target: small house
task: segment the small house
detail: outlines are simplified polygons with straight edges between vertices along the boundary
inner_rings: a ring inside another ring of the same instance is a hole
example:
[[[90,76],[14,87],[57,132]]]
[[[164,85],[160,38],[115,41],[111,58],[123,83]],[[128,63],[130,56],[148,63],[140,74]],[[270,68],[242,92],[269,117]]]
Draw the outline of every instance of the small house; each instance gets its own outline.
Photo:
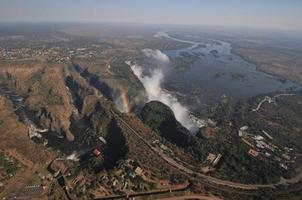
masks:
[[[95,148],[92,153],[93,153],[93,155],[97,157],[100,156],[101,153],[100,150],[99,150],[96,148]]]
[[[259,152],[253,149],[251,149],[247,152],[254,157],[257,157],[259,154]]]
[[[209,153],[206,160],[210,162],[211,163],[215,160],[216,156],[215,154]]]

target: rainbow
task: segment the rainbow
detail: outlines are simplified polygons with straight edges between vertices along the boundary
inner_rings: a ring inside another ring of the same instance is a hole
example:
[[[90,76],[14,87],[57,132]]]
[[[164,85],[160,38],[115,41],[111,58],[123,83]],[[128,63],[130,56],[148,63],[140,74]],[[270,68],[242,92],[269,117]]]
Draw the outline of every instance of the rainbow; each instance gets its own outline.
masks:
[[[126,84],[120,83],[120,89],[122,97],[124,110],[126,113],[130,113],[131,111],[131,105],[129,100],[128,91],[125,85]]]

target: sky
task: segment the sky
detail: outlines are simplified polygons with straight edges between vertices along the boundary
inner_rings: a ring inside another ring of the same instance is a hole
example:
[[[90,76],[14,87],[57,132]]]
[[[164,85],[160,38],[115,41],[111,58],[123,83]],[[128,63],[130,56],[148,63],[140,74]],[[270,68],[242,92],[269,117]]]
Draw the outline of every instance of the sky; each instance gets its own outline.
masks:
[[[291,30],[302,30],[302,0],[0,0],[0,22],[78,22],[101,23],[107,22],[124,23],[141,23],[164,24],[177,24],[219,26],[244,27]]]

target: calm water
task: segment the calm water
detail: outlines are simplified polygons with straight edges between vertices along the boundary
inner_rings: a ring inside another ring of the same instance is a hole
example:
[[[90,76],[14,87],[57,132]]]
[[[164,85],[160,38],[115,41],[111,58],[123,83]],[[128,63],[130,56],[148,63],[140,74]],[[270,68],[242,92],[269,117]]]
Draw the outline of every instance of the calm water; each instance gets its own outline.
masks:
[[[168,38],[177,41],[191,44],[191,47],[181,49],[163,52],[168,55],[171,61],[171,65],[173,65],[173,60],[178,59],[184,54],[194,57],[194,62],[187,65],[182,65],[183,69],[180,70],[175,68],[175,66],[171,66],[172,70],[167,77],[167,84],[175,84],[180,87],[174,87],[185,94],[189,91],[210,91],[217,96],[220,96],[224,94],[234,99],[238,99],[244,97],[249,97],[275,91],[284,91],[289,88],[299,89],[301,86],[293,82],[281,79],[257,70],[256,65],[243,60],[241,57],[231,53],[232,46],[229,43],[221,41],[215,41],[203,43],[194,42],[194,41],[183,40],[168,36]]]

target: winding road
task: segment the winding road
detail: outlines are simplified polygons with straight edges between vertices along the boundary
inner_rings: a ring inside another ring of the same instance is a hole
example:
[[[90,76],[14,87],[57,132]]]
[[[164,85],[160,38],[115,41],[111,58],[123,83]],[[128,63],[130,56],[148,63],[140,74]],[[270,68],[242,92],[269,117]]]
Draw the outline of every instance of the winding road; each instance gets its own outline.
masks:
[[[265,97],[263,100],[262,99],[255,109],[251,110],[253,111],[257,111],[261,108],[262,104],[266,102],[271,103],[275,102],[275,99],[281,96],[293,96],[296,94],[279,94],[272,97],[266,96]]]
[[[218,185],[223,186],[224,186],[236,189],[253,190],[266,188],[269,189],[273,189],[277,187],[275,186],[287,184],[290,179],[285,179],[288,181],[281,181],[275,184],[246,184],[235,182],[220,179],[197,172],[195,172],[192,170],[179,163],[162,152],[155,148],[147,141],[135,130],[124,120],[116,113],[112,110],[111,111],[111,112],[115,118],[116,119],[122,123],[138,138],[147,146],[149,147],[151,151],[157,155],[160,158],[172,167],[190,176],[191,177],[196,179],[198,177],[200,182],[201,180],[205,183]],[[301,173],[296,177],[301,177],[302,173]],[[295,182],[300,181],[294,178]]]

